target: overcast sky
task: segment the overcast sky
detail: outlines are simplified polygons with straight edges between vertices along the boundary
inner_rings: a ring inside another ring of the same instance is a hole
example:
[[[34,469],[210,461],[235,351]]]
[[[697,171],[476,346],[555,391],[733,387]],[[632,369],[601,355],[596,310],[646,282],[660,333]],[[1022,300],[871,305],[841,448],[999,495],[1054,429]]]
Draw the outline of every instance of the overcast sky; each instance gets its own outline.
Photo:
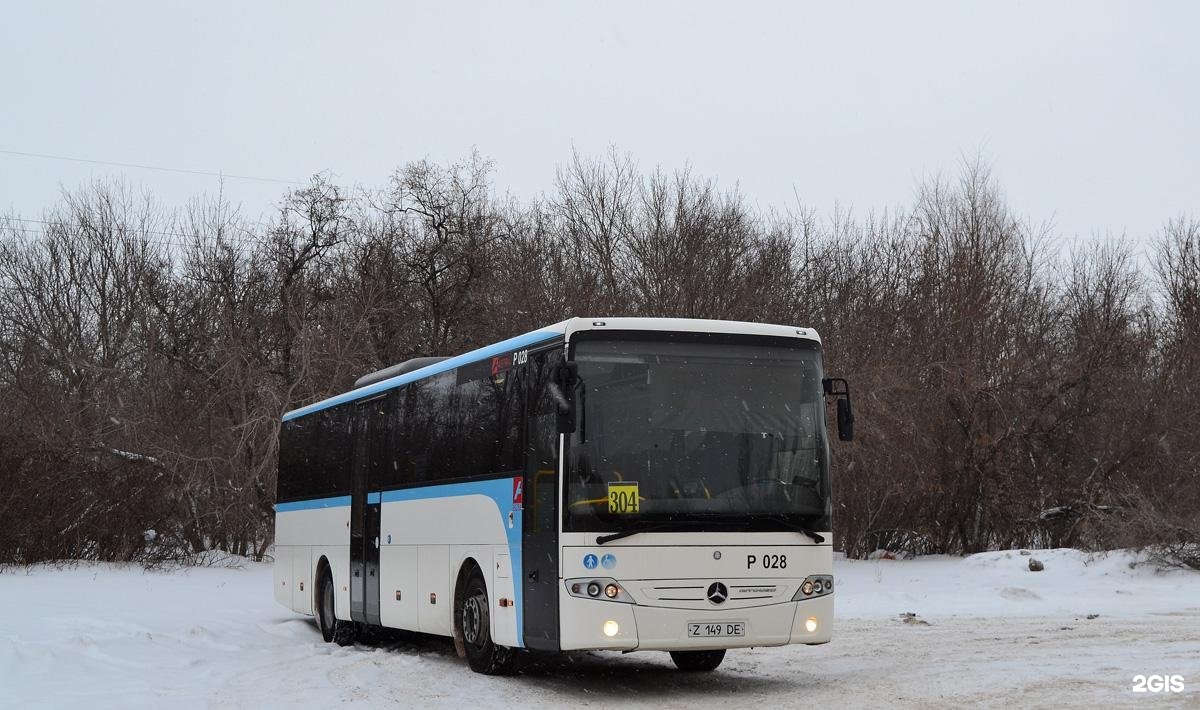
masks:
[[[1139,241],[1179,213],[1200,214],[1200,3],[993,2],[779,3],[687,2],[578,3],[208,2],[8,3],[0,20],[0,151],[15,151],[290,180],[328,169],[341,184],[381,185],[395,165],[424,156],[441,162],[463,156],[473,147],[496,161],[496,184],[522,197],[550,189],[555,169],[573,150],[596,155],[615,145],[647,168],[692,165],[695,172],[734,185],[762,206],[789,207],[796,197],[826,213],[837,201],[860,212],[910,203],[915,183],[925,175],[954,175],[964,156],[981,155],[992,164],[1014,208],[1037,221],[1051,220],[1066,238],[1125,233]],[[0,154],[0,209],[36,217],[60,192],[93,177],[121,174],[172,204],[217,187],[218,178]],[[253,216],[265,212],[288,185],[230,178],[225,193]]]

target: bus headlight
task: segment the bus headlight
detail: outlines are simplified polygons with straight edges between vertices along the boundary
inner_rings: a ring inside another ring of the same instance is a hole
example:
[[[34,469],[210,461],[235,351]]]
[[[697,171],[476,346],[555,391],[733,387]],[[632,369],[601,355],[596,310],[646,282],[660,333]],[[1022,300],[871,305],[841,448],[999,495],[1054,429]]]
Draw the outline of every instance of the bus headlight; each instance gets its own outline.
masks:
[[[586,599],[605,601],[611,601],[627,603],[634,603],[634,599],[629,594],[616,580],[609,578],[578,578],[563,580],[567,590],[571,596]]]
[[[811,599],[831,594],[833,590],[833,577],[830,575],[809,575],[800,585],[793,597],[791,601],[802,601],[807,599]]]

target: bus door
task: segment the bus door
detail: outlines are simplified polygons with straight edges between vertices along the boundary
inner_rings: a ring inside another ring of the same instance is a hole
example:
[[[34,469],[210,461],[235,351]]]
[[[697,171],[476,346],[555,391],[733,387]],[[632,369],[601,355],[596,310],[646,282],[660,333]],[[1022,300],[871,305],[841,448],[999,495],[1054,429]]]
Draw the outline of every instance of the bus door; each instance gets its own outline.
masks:
[[[527,421],[527,437],[523,506],[523,590],[524,594],[523,629],[525,646],[532,649],[559,651],[558,606],[558,464],[557,404],[549,389],[561,356],[561,344],[552,349],[529,355],[528,368],[530,393]]]
[[[350,581],[351,619],[356,622],[380,625],[379,573],[381,506],[381,475],[385,463],[389,462],[389,410],[393,409],[397,390],[386,393],[359,403],[356,409],[350,531]]]

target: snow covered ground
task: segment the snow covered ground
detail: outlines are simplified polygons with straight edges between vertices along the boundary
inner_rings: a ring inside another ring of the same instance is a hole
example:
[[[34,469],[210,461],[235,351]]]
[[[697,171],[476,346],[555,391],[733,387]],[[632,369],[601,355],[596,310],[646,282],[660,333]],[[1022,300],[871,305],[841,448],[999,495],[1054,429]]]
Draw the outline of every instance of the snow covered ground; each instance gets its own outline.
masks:
[[[1131,566],[1134,556],[1124,551],[1093,557],[1071,550],[1035,551],[1047,569],[1029,573],[1027,557],[1015,552],[986,553],[965,558],[932,557],[906,561],[838,561],[838,619],[832,644],[731,651],[717,673],[696,675],[676,672],[665,653],[592,653],[533,660],[517,677],[485,677],[471,673],[444,639],[396,637],[345,649],[322,643],[315,626],[272,602],[270,566],[154,572],[103,565],[9,571],[0,575],[0,707],[326,707],[354,700],[365,706],[438,707],[542,707],[631,705],[660,708],[907,706],[1200,707],[1200,574]],[[1184,693],[1133,693],[1132,681],[1135,674],[1183,675]]]

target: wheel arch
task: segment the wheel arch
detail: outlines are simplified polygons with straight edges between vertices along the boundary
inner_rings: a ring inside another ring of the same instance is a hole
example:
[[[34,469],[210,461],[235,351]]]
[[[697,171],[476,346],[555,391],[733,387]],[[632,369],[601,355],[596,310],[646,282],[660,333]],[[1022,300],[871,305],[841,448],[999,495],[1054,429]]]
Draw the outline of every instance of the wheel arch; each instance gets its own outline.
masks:
[[[336,599],[337,593],[336,578],[327,557],[323,553],[314,567],[312,586],[312,608],[316,613],[317,606],[320,602],[319,596],[321,589],[321,579],[325,570],[329,570],[331,582],[334,586],[335,602],[336,607]]]
[[[478,574],[483,581],[484,587],[488,592],[490,598],[491,592],[489,581],[483,573],[482,567],[473,556],[467,555],[460,564],[453,588],[452,623],[452,632],[456,653],[461,658],[466,657],[466,649],[461,626],[462,615],[461,610],[467,584],[473,574]]]

